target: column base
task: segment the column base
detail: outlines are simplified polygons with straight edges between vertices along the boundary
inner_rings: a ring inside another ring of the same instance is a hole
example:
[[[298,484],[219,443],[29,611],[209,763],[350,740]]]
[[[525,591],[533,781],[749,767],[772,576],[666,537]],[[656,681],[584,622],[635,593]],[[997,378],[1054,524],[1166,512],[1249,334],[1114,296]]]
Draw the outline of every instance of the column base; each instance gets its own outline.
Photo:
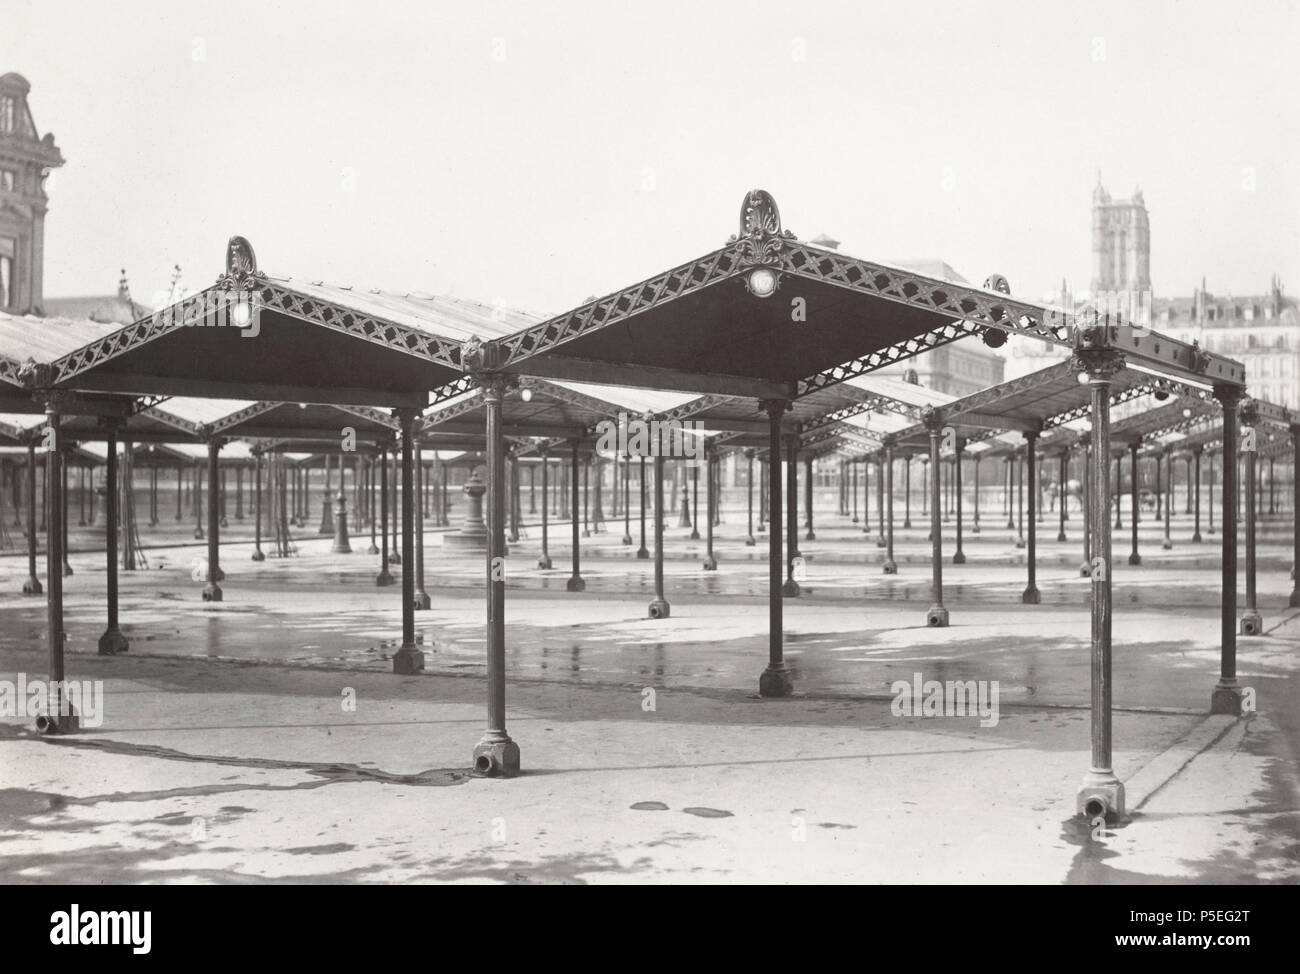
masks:
[[[255,562],[260,562],[265,560],[265,554],[260,548],[256,548],[251,557],[251,560]]]
[[[1263,634],[1263,623],[1262,616],[1256,611],[1248,610],[1241,615],[1239,633],[1244,636],[1259,636]]]
[[[81,729],[79,715],[69,706],[70,713],[64,714],[38,716],[35,721],[35,728],[41,735],[50,735],[72,733],[79,733]]]
[[[805,540],[810,541],[816,541],[816,536],[813,530],[809,529],[805,536]]]
[[[398,552],[394,551],[390,554],[389,559],[390,565],[399,565],[403,562],[401,556]]]
[[[855,515],[852,519],[852,523],[854,524],[858,524],[860,519],[856,516]]]
[[[1076,797],[1076,806],[1078,813],[1090,823],[1099,816],[1109,823],[1115,823],[1125,816],[1125,787],[1112,772],[1090,772],[1085,777]]]
[[[972,525],[971,533],[974,535],[980,535],[980,529],[978,524]]]
[[[486,737],[477,744],[473,751],[473,774],[482,777],[514,777],[520,774],[521,769],[520,750],[517,744],[507,736],[503,740],[495,737]]]
[[[575,574],[566,582],[566,590],[570,592],[580,592],[585,591],[585,582],[579,575]]]
[[[129,650],[129,641],[117,627],[113,627],[106,630],[98,640],[98,654],[103,655],[115,655]]]
[[[785,663],[769,665],[760,675],[759,688],[760,697],[786,697],[792,695],[794,688],[792,672],[786,668]]]
[[[1211,535],[1215,534],[1215,529],[1211,527],[1212,528],[1208,528],[1206,533]]]
[[[423,671],[425,667],[424,653],[417,647],[413,645],[404,645],[392,656],[393,670],[394,674],[403,675],[412,675]]]
[[[1090,564],[1085,561],[1080,566],[1079,571],[1080,577],[1090,577],[1092,572]]]
[[[702,567],[704,571],[717,571],[717,561],[715,557],[710,554],[704,561]]]
[[[366,553],[370,555],[376,555],[380,553],[380,549],[373,542],[367,547]]]
[[[903,521],[903,529],[910,530],[912,526],[910,519]]]
[[[223,516],[219,521],[219,525],[221,528],[225,528],[229,527],[229,523],[226,517]]]
[[[621,539],[621,543],[626,546],[629,546],[633,544],[633,539],[630,534],[625,533]]]
[[[591,537],[591,532],[589,528],[584,528],[582,532],[582,537],[587,538]]]
[[[697,530],[692,530],[691,534],[688,537],[689,540],[700,540],[700,536]]]
[[[1128,557],[1128,564],[1131,566],[1140,566],[1142,563],[1141,556],[1135,552]]]
[[[1288,601],[1288,607],[1300,607],[1300,588],[1293,588]]]
[[[887,544],[886,539],[882,537],[878,537],[876,541],[876,548],[886,548]]]
[[[745,542],[745,546],[752,547],[756,546],[756,539],[751,535],[746,538]]]
[[[882,566],[882,570],[884,574],[897,574],[898,570],[897,563],[891,559],[887,559]]]
[[[71,577],[74,573],[72,568],[70,564],[65,560],[63,566],[62,573],[64,577]]]
[[[956,551],[952,558],[952,564],[966,564],[966,557],[962,551]]]
[[[650,556],[649,551],[645,547],[641,547],[636,553],[636,558],[639,560],[648,560]]]
[[[219,602],[223,601],[223,593],[220,587],[214,582],[210,582],[202,588],[201,596],[203,601],[208,602]]]
[[[1067,538],[1064,531],[1059,531],[1056,538],[1057,542],[1062,543],[1066,542]]]
[[[1171,550],[1173,546],[1171,539],[1166,538],[1162,542],[1162,550]]]
[[[1026,540],[1022,537],[1016,537],[1014,544],[1015,548],[1020,549],[1024,549],[1026,546]]]
[[[545,554],[538,558],[537,567],[539,569],[546,570],[550,570],[553,568],[553,564],[552,560],[549,556]]]
[[[782,597],[798,597],[801,593],[801,589],[798,583],[792,579],[788,579],[782,584],[781,591]]]
[[[1039,590],[1034,586],[1029,586],[1022,594],[1022,603],[1036,605],[1041,603],[1041,595]]]
[[[414,596],[413,605],[415,611],[428,610],[431,608],[431,600],[429,595],[423,591],[417,591]]]
[[[394,579],[391,573],[384,569],[376,576],[375,583],[376,587],[381,587],[390,586],[394,583]]]
[[[1242,704],[1243,689],[1234,682],[1230,685],[1221,683],[1216,686],[1212,694],[1211,705],[1211,715],[1230,715],[1235,717],[1243,715]]]
[[[665,619],[670,617],[671,611],[670,605],[666,600],[657,598],[649,604],[649,618],[654,619]]]
[[[927,627],[947,627],[949,624],[949,611],[941,604],[935,604],[928,609],[926,615],[926,623]]]
[[[1193,534],[1192,539],[1191,539],[1193,543],[1202,543],[1202,537],[1199,531]]]
[[[34,576],[29,576],[22,586],[22,593],[26,595],[39,595],[43,593],[43,588],[39,579]]]
[[[194,540],[205,540],[205,535],[201,529],[196,529],[193,534]]]

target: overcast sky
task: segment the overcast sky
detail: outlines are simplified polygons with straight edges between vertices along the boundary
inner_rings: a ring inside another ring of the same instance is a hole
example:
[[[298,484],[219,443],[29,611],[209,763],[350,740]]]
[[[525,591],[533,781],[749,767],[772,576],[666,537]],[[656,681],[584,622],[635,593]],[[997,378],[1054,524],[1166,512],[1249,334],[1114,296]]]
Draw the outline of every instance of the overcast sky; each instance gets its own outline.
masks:
[[[0,69],[28,77],[37,129],[54,133],[69,163],[56,174],[47,226],[46,294],[110,293],[124,265],[137,298],[148,301],[180,262],[188,288],[204,287],[222,271],[225,239],[236,232],[251,239],[263,270],[360,286],[441,292],[553,313],[716,248],[734,232],[744,191],[757,186],[774,193],[786,226],[805,239],[826,232],[866,259],[943,258],[976,284],[994,270],[1007,276],[1015,292],[1034,298],[1066,278],[1080,291],[1089,283],[1091,193],[1099,171],[1114,197],[1142,188],[1150,211],[1154,293],[1188,295],[1204,273],[1213,292],[1263,293],[1274,270],[1300,294],[1300,181],[1296,67],[1300,22],[1296,3],[1118,2],[673,3],[193,2],[109,3],[5,0],[0,16]]]

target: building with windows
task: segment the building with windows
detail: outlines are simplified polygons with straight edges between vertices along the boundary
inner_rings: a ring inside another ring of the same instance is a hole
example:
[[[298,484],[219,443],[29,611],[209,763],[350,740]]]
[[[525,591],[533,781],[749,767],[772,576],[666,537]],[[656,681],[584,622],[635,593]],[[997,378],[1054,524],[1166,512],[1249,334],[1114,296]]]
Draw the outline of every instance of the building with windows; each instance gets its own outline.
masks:
[[[1205,277],[1189,297],[1148,297],[1153,329],[1244,363],[1248,389],[1251,395],[1294,409],[1300,409],[1300,305],[1284,293],[1282,281],[1274,274],[1265,293],[1252,295],[1216,295],[1208,290]],[[1100,183],[1093,193],[1092,249],[1092,278],[1088,295],[1073,296],[1063,280],[1060,293],[1049,298],[1065,309],[1076,306],[1076,297],[1091,298],[1106,294],[1151,295],[1149,215],[1140,189],[1129,199],[1114,201]],[[1008,343],[1008,373],[1012,378],[1028,374],[1069,356],[1066,350],[1014,337]]]
[[[39,136],[28,102],[29,84],[20,74],[8,73],[0,77],[0,310],[15,314],[44,313],[43,294],[44,223],[48,200],[45,190],[45,179],[51,170],[65,163],[52,135]]]

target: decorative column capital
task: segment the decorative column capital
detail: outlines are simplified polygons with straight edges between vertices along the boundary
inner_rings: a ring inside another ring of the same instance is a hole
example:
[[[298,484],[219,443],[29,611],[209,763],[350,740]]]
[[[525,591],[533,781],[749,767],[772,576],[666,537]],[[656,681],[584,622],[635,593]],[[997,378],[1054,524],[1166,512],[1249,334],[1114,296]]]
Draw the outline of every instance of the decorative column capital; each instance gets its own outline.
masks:
[[[933,435],[941,431],[944,422],[944,418],[942,412],[931,405],[925,405],[921,412],[921,421],[925,428]]]
[[[1259,416],[1259,411],[1257,401],[1250,397],[1243,397],[1238,406],[1238,414],[1243,424],[1253,426],[1258,422]]]
[[[784,413],[791,409],[791,404],[789,400],[783,399],[759,399],[759,409],[767,414],[770,420],[774,422],[778,422]]]
[[[1237,404],[1245,395],[1245,389],[1239,385],[1214,385],[1213,390],[1214,398],[1219,401],[1225,410]]]
[[[1071,368],[1078,373],[1087,375],[1089,383],[1109,383],[1113,376],[1126,368],[1126,362],[1122,354],[1110,349],[1077,349],[1070,358]]]

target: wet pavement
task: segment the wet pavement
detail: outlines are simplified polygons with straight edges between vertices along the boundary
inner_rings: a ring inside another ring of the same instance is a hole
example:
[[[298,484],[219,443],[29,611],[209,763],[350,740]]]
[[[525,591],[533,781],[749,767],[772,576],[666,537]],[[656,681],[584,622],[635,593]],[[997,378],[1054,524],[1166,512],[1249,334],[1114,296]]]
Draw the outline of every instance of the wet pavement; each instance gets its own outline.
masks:
[[[804,596],[786,601],[786,648],[798,688],[794,700],[762,701],[754,694],[767,654],[766,568],[737,560],[710,574],[684,559],[667,563],[671,619],[646,619],[650,565],[616,555],[583,564],[587,593],[564,592],[568,569],[538,572],[519,548],[510,563],[507,614],[508,705],[527,774],[513,782],[470,779],[466,767],[484,720],[482,565],[474,558],[445,558],[430,534],[427,573],[433,608],[415,617],[427,673],[403,679],[389,672],[400,629],[399,587],[375,588],[376,557],[328,555],[328,540],[305,540],[298,558],[251,563],[247,544],[223,549],[225,602],[202,603],[188,547],[155,550],[149,570],[122,574],[122,613],[132,652],[112,659],[93,655],[104,625],[102,557],[75,553],[66,583],[69,677],[107,680],[105,725],[75,737],[34,739],[21,718],[0,719],[0,869],[14,881],[410,881],[583,882],[809,879],[1026,882],[1289,881],[1300,879],[1294,671],[1300,658],[1300,611],[1285,608],[1291,584],[1284,568],[1259,577],[1266,636],[1240,640],[1239,670],[1260,701],[1254,718],[1211,727],[1204,716],[1218,667],[1218,573],[1170,564],[1116,567],[1115,641],[1116,771],[1133,782],[1132,819],[1098,839],[1073,819],[1073,794],[1088,763],[1088,584],[1063,568],[1039,571],[1047,605],[1019,605],[1024,570],[1013,565],[946,566],[952,627],[927,630],[928,566],[880,579],[868,564],[812,560]],[[17,595],[26,564],[0,558],[0,679],[44,672],[44,601]],[[894,716],[892,683],[923,679],[998,681],[999,722]],[[1194,738],[1188,761],[1167,771],[1169,749]],[[355,712],[339,706],[345,690],[355,692]],[[588,545],[620,547],[619,539],[597,536]],[[829,533],[818,545],[852,544]]]

